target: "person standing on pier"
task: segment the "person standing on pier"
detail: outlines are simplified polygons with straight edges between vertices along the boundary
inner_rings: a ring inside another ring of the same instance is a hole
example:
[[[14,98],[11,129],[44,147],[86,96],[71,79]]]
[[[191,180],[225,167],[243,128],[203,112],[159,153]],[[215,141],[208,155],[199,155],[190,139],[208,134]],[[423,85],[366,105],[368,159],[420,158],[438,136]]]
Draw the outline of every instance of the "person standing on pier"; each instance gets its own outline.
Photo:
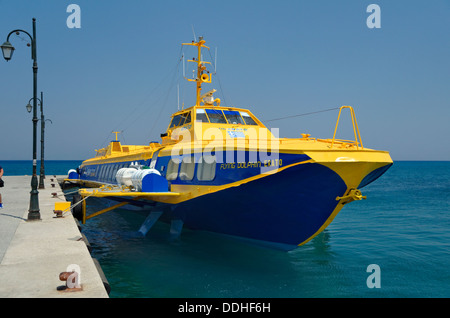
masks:
[[[2,179],[1,179],[3,175],[3,169],[0,165],[0,187],[3,187],[4,185],[4,183]],[[1,195],[0,193],[0,209],[3,208],[2,200]]]

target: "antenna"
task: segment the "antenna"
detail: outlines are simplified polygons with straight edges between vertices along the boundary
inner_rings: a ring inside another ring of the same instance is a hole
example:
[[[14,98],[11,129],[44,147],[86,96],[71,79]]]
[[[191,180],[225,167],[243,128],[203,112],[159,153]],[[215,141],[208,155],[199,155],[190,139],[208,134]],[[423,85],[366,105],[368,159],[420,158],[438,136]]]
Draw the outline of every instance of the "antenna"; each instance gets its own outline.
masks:
[[[179,105],[180,107],[179,102],[179,84],[177,84],[177,110],[179,110]]]
[[[186,79],[186,80],[197,83],[197,92],[196,105],[198,106],[201,101],[200,97],[200,93],[202,88],[202,83],[211,83],[211,74],[206,74],[202,73],[206,70],[205,64],[211,64],[211,62],[203,61],[202,60],[201,48],[205,48],[209,50],[209,47],[204,45],[205,41],[201,35],[198,42],[186,43],[182,43],[182,45],[187,45],[196,46],[198,51],[197,53],[197,57],[192,58],[192,60],[188,60],[188,62],[195,62],[197,65],[197,76],[195,76],[195,70],[193,70],[193,79]]]
[[[183,76],[185,79],[185,65],[184,52],[182,56],[183,62]]]
[[[115,141],[118,141],[117,134],[122,132],[112,131],[113,134],[115,134],[115,139],[116,137]]]
[[[196,41],[196,37],[194,29],[194,27],[195,26],[191,25],[194,38],[194,43]]]
[[[217,65],[217,52],[218,48],[216,46],[215,49],[215,53],[214,68],[214,73],[216,73]]]

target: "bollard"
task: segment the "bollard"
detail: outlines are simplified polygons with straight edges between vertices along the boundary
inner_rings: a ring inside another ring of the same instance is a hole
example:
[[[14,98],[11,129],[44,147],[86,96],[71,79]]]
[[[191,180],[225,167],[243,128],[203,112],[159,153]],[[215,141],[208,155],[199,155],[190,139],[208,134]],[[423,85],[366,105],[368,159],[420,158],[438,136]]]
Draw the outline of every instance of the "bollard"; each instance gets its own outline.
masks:
[[[62,202],[55,202],[55,207],[53,211],[56,215],[55,217],[58,218],[62,218],[63,216],[63,212],[69,210],[71,205],[71,202],[64,201]]]
[[[56,192],[54,192],[50,194],[53,196],[51,197],[56,198],[58,196]]]
[[[65,281],[66,285],[62,286],[58,286],[57,289],[59,291],[65,291],[69,292],[76,291],[81,291],[83,287],[79,284],[78,277],[78,273],[75,271],[71,272],[60,272],[59,277],[60,281]]]

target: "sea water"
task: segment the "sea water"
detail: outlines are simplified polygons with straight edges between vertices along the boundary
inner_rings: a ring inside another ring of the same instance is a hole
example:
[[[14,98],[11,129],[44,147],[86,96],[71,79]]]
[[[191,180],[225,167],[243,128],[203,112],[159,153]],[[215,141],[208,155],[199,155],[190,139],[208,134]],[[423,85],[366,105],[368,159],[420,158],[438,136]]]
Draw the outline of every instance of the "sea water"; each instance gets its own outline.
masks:
[[[50,175],[48,176],[59,175],[67,175],[70,169],[75,169],[83,162],[80,160],[44,160],[44,175]],[[4,170],[4,176],[30,175],[31,176],[33,172],[33,166],[31,160],[0,160],[0,165]],[[39,177],[40,173],[41,165],[40,160],[37,159],[36,172]]]
[[[215,234],[185,229],[177,240],[169,236],[169,225],[158,222],[144,238],[136,233],[146,217],[126,210],[116,210],[89,220],[82,228],[93,248],[92,256],[98,259],[111,287],[110,298],[131,297],[223,298],[258,297],[282,298],[326,297],[373,298],[450,297],[450,162],[414,162],[398,161],[380,178],[361,190],[368,199],[350,203],[344,207],[327,229],[305,245],[289,252],[280,251],[257,246]],[[93,199],[87,206],[93,213],[103,206]],[[55,161],[53,172],[48,163],[48,174],[61,174]],[[68,162],[60,162],[61,170],[67,169]],[[7,163],[1,162],[4,167],[8,168]],[[27,170],[17,174],[27,174]]]

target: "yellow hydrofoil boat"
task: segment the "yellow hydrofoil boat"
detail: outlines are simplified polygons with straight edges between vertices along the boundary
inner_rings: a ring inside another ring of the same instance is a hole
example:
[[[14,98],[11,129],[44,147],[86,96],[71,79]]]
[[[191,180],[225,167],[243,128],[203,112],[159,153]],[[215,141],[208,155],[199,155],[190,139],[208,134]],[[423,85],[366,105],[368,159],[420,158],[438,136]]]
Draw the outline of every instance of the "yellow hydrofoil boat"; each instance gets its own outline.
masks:
[[[344,205],[355,200],[365,199],[360,189],[380,177],[393,163],[387,151],[373,150],[363,146],[353,108],[345,105],[340,108],[333,138],[321,139],[304,135],[300,138],[280,138],[275,132],[270,130],[248,109],[221,105],[221,101],[214,97],[215,90],[202,93],[202,84],[212,82],[212,75],[208,70],[208,62],[202,61],[202,49],[208,49],[202,37],[196,42],[182,44],[196,47],[198,56],[190,61],[196,63],[196,78],[186,80],[196,83],[196,102],[194,106],[174,113],[166,132],[161,135],[161,142],[152,142],[147,145],[122,145],[117,137],[106,148],[98,150],[95,157],[84,161],[76,170],[71,170],[66,181],[80,185],[79,196],[74,202],[73,212],[82,222],[116,208],[129,207],[144,212],[147,218],[140,230],[144,235],[158,219],[171,223],[171,232],[180,233],[183,226],[193,229],[215,232],[289,250],[306,243],[327,227]],[[335,137],[341,113],[348,109],[353,123],[354,140],[339,140]],[[87,215],[84,201],[90,197],[100,197],[116,203],[106,209]]]

